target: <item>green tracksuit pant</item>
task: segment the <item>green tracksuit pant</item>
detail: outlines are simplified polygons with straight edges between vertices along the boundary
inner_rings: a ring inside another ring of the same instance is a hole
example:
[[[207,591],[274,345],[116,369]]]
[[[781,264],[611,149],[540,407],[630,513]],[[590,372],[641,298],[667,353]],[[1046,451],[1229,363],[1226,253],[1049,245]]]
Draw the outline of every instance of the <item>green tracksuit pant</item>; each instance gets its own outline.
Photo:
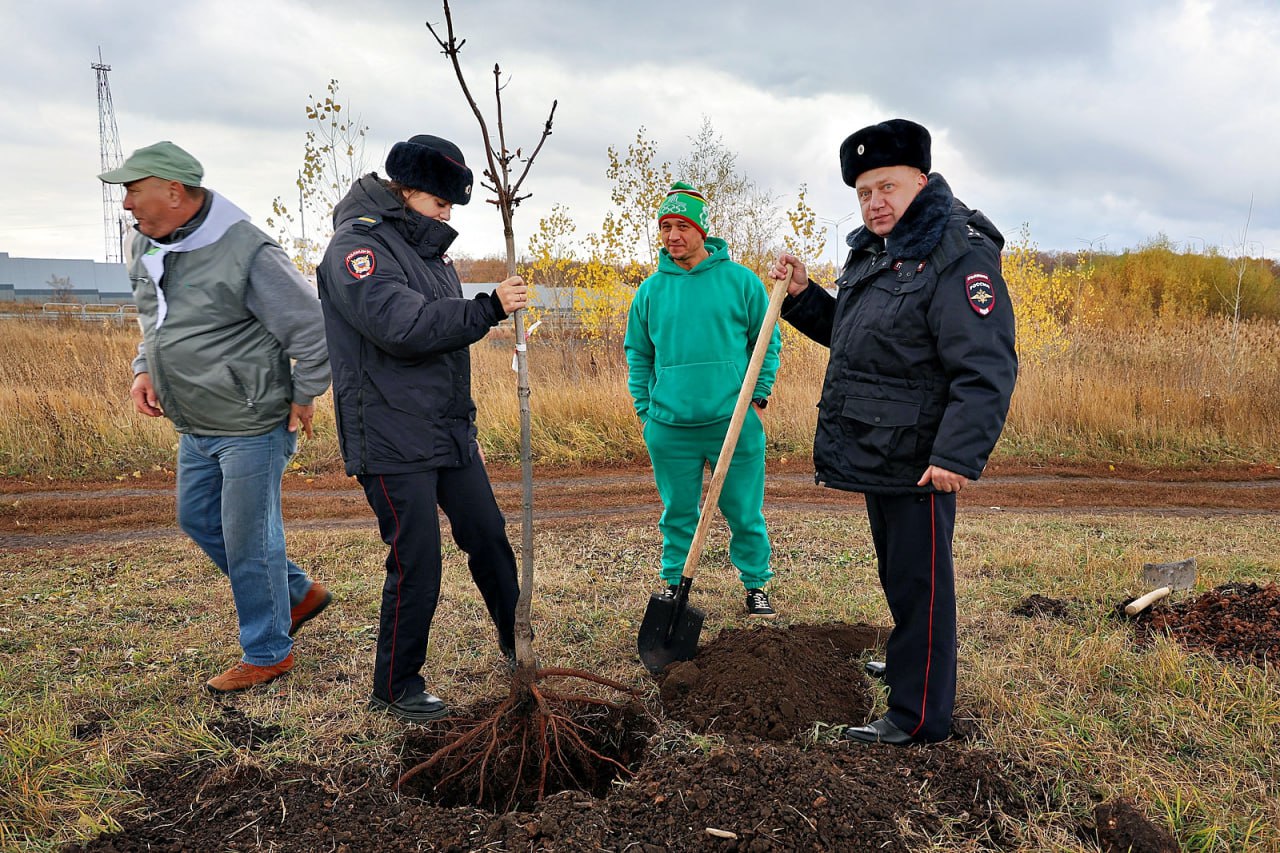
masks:
[[[670,585],[679,583],[697,525],[705,471],[709,463],[713,471],[730,422],[697,427],[670,426],[650,420],[645,424],[643,433],[652,463],[656,486],[664,505],[659,527],[663,540],[661,575],[664,583]],[[762,588],[773,576],[770,566],[771,549],[763,513],[765,466],[765,435],[757,412],[753,406],[747,413],[719,498],[718,507],[728,523],[731,535],[729,555],[746,589]]]

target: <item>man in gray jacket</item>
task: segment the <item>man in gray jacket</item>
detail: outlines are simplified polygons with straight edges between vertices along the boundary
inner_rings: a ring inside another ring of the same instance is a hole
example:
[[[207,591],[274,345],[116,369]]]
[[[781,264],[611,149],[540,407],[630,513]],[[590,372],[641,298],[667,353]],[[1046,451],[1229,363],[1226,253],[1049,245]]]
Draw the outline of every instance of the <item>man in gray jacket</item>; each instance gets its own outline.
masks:
[[[293,668],[292,635],[331,602],[331,594],[286,557],[281,504],[281,479],[296,448],[298,428],[310,438],[315,398],[327,389],[330,376],[321,309],[317,296],[277,244],[249,222],[247,215],[220,195],[202,187],[203,168],[193,156],[165,140],[133,152],[121,168],[99,175],[102,182],[125,185],[124,207],[137,219],[128,269],[143,335],[133,366],[132,400],[140,414],[169,417],[179,433],[177,499],[179,524],[230,580],[238,617],[242,660],[205,684],[214,693],[233,692],[269,682]]]

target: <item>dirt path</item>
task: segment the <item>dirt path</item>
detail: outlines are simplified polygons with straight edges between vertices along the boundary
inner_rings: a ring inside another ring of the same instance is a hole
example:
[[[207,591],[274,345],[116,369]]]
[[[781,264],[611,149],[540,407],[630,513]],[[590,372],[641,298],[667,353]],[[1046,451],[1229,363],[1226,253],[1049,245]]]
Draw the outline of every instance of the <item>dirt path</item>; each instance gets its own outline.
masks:
[[[1280,510],[1280,469],[1272,465],[1237,466],[1191,471],[1174,471],[1070,467],[1051,469],[997,464],[961,495],[961,507],[966,514],[1010,511],[1110,513],[1121,512],[1203,516],[1275,513]],[[175,490],[171,473],[114,481],[71,482],[0,479],[0,550],[76,546],[179,535],[174,519]],[[597,519],[654,520],[661,508],[648,467],[633,464],[610,467],[535,470],[534,520],[548,526],[584,524]],[[286,477],[284,506],[290,529],[375,527],[363,495],[355,480],[338,474],[307,476],[292,473]],[[787,512],[857,510],[863,504],[860,495],[815,486],[809,464],[793,462],[772,465],[767,482],[766,511]],[[496,495],[509,520],[517,520],[522,510],[518,469],[495,466],[492,473]]]

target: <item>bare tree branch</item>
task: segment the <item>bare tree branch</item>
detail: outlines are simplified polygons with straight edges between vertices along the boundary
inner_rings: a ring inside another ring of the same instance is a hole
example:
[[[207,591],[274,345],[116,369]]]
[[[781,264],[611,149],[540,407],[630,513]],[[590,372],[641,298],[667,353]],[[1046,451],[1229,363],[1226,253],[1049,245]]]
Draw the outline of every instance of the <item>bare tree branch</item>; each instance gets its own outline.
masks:
[[[451,11],[448,0],[444,0],[443,5],[446,22],[446,39],[442,39],[429,22],[425,25],[451,62],[461,89],[467,102],[480,126],[489,172],[497,187],[487,187],[498,196],[497,204],[503,216],[504,228],[510,231],[510,212],[504,203],[505,195],[504,189],[496,177],[498,173],[495,163],[493,149],[487,124],[483,115],[471,93],[460,65],[459,56],[463,42],[458,42],[455,35]]]
[[[512,189],[513,194],[518,192],[536,157],[541,150],[546,140],[551,134],[555,110],[558,104],[558,100],[553,100],[550,112],[545,122],[542,134],[533,152],[525,162],[525,167]],[[526,195],[520,199],[530,197]]]
[[[480,128],[485,151],[486,168],[481,171],[481,185],[495,196],[490,202],[496,205],[502,217],[506,247],[508,277],[516,274],[514,232],[512,222],[516,206],[530,194],[519,195],[519,188],[550,133],[556,105],[554,100],[537,146],[525,165],[514,187],[511,182],[511,163],[520,157],[520,148],[513,153],[508,146],[502,100],[503,83],[500,66],[495,62],[493,69],[497,140],[496,149],[487,122],[468,86],[459,59],[462,43],[456,37],[449,0],[442,0],[445,17],[445,31],[443,36],[428,22],[427,27],[452,66],[461,89]],[[516,609],[516,689],[529,696],[538,668],[532,646],[532,631],[530,619],[533,577],[531,414],[529,404],[530,394],[523,309],[514,314],[521,430],[521,462],[523,487],[522,583]]]

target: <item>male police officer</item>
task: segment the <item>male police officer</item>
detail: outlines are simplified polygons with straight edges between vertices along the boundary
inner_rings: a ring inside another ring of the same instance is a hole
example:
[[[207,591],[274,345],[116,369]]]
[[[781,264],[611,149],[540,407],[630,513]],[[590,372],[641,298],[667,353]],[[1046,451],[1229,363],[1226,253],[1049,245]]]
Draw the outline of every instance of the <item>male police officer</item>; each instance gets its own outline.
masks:
[[[839,148],[842,178],[857,191],[864,225],[848,236],[850,251],[833,295],[809,281],[804,265],[791,254],[780,255],[771,276],[781,280],[789,262],[794,268],[781,315],[801,332],[830,348],[814,446],[816,481],[826,486],[864,493],[881,583],[895,624],[887,643],[884,676],[890,689],[887,715],[867,725],[847,728],[846,737],[853,742],[901,744],[945,739],[950,733],[956,685],[956,610],[951,545],[958,491],[980,475],[1003,427],[1015,381],[1014,318],[1000,266],[1001,235],[985,216],[956,200],[942,175],[930,172],[930,136],[924,126],[897,118],[856,131]]]

